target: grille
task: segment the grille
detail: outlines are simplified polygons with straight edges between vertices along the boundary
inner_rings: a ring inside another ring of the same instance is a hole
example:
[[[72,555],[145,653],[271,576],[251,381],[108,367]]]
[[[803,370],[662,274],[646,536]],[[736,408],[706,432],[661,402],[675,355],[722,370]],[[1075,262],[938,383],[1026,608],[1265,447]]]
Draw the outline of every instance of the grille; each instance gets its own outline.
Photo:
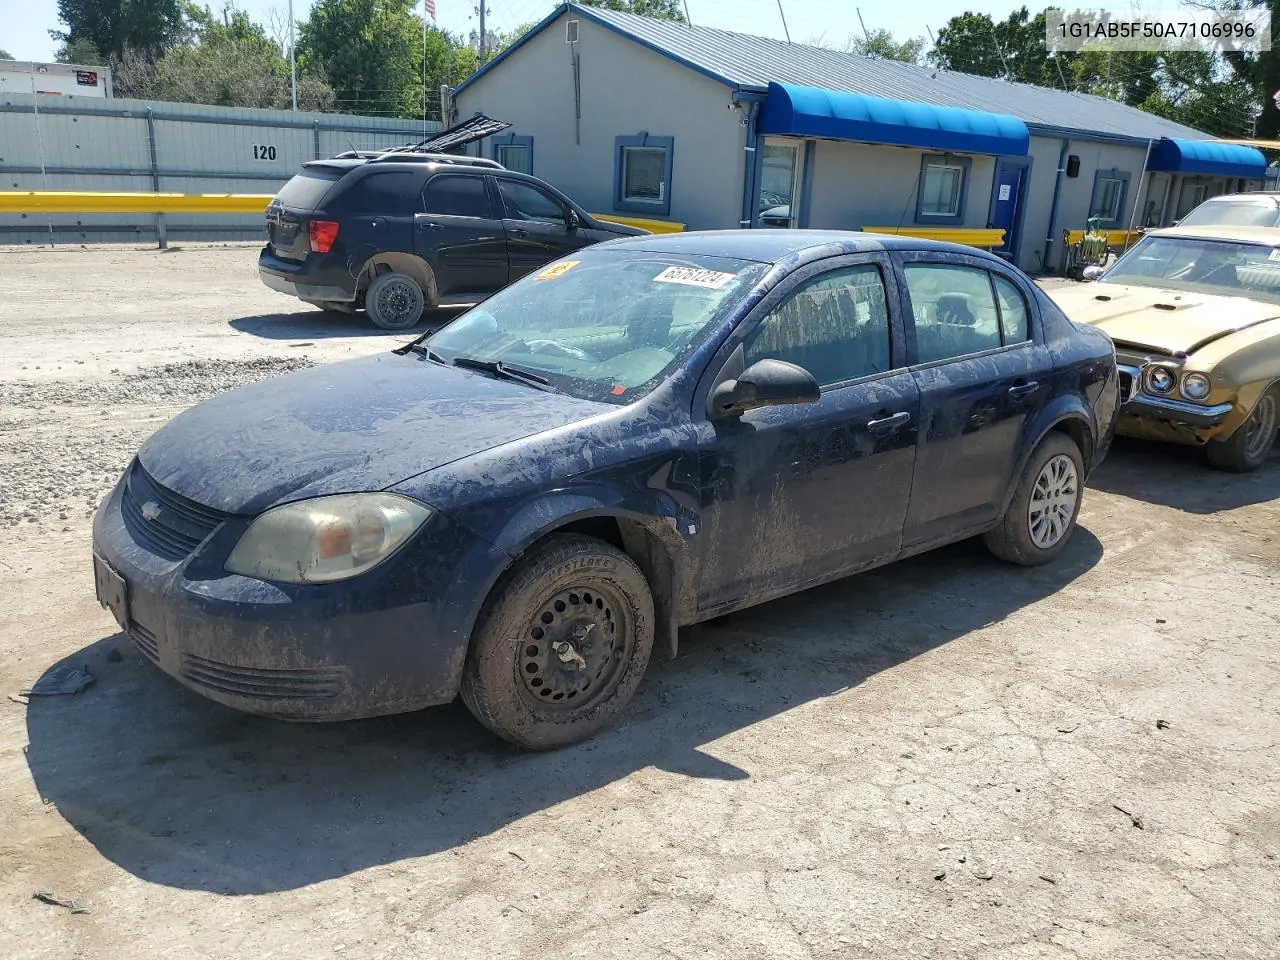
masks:
[[[1119,384],[1120,400],[1122,404],[1128,402],[1136,393],[1141,372],[1141,368],[1132,366],[1118,364],[1117,368]]]
[[[337,668],[285,669],[267,669],[236,666],[189,654],[182,654],[180,675],[193,685],[222,693],[243,697],[265,699],[320,700],[334,697],[340,692],[343,670]]]
[[[193,502],[165,488],[153,480],[136,460],[130,469],[122,502],[122,512],[126,527],[137,542],[158,555],[170,560],[183,560],[226,519],[228,515]],[[152,519],[148,519],[144,507],[159,508]]]
[[[135,622],[129,627],[129,637],[137,648],[150,660],[154,663],[159,663],[158,646],[155,636],[148,630]]]

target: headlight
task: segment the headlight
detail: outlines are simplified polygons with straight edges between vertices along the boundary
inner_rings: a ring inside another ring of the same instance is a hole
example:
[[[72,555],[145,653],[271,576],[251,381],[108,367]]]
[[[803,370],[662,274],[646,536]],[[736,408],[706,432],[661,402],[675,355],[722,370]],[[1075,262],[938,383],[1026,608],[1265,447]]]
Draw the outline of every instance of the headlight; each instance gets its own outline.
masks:
[[[1181,392],[1183,396],[1191,400],[1198,401],[1204,400],[1209,394],[1211,390],[1211,381],[1205,374],[1192,372],[1184,375],[1181,382]]]
[[[321,497],[270,509],[255,519],[236,545],[224,566],[228,572],[265,580],[303,584],[335,581],[350,578],[371,569],[401,546],[431,515],[431,509],[406,497],[385,493],[363,493]]]
[[[1154,366],[1149,368],[1146,377],[1148,389],[1153,393],[1166,394],[1172,391],[1177,381],[1174,371],[1167,367],[1161,366]]]

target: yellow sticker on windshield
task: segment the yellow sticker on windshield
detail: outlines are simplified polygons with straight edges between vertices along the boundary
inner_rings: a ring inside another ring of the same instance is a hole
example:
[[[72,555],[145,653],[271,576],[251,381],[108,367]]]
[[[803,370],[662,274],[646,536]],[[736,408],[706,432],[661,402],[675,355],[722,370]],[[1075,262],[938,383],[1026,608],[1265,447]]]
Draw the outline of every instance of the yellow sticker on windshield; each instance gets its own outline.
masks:
[[[580,263],[580,261],[562,261],[552,265],[537,275],[534,280],[551,280],[556,279],[562,276]]]

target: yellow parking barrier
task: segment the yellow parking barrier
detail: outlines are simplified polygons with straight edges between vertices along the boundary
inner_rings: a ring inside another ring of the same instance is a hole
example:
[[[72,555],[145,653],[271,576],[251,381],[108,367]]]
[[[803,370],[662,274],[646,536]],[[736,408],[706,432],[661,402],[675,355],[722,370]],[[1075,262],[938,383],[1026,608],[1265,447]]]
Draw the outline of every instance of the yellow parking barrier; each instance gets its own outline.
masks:
[[[624,217],[612,215],[591,214],[596,220],[607,221],[636,227],[647,230],[652,233],[665,233],[684,232],[686,224],[676,222],[641,218]]]
[[[1140,231],[1129,231],[1121,229],[1099,231],[1107,237],[1106,243],[1109,247],[1126,249],[1144,234]],[[1066,231],[1066,241],[1068,245],[1078,244],[1084,238],[1086,231],[1082,230]]]
[[[877,226],[864,226],[862,232],[905,236],[954,243],[988,250],[1001,246],[1004,241],[1004,229],[952,228],[912,228]]]

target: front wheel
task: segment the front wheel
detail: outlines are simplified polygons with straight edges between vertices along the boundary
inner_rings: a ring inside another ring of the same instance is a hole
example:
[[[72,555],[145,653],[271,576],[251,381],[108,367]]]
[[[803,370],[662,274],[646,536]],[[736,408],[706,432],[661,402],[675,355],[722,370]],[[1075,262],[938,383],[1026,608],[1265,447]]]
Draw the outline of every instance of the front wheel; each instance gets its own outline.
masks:
[[[1040,565],[1054,559],[1065,547],[1075,527],[1082,499],[1084,470],[1081,451],[1066,434],[1051,432],[1039,444],[1027,462],[1012,500],[999,525],[984,535],[986,546],[996,556],[1008,562],[1026,566]]]
[[[538,750],[562,747],[588,739],[617,718],[632,697],[647,667],[654,641],[654,604],[645,576],[628,556],[605,542],[578,535],[554,535],[538,545],[504,577],[486,603],[473,636],[462,680],[461,697],[474,716],[494,733],[521,747]]]
[[[1228,438],[1211,440],[1206,446],[1206,457],[1210,465],[1218,469],[1236,473],[1252,472],[1263,465],[1276,442],[1278,425],[1278,408],[1280,404],[1280,388],[1272,387],[1261,396],[1247,420]]]
[[[366,311],[372,323],[380,329],[397,331],[411,328],[417,324],[421,318],[426,304],[424,293],[418,282],[406,274],[395,272],[387,272],[379,275],[370,284],[365,296]]]

